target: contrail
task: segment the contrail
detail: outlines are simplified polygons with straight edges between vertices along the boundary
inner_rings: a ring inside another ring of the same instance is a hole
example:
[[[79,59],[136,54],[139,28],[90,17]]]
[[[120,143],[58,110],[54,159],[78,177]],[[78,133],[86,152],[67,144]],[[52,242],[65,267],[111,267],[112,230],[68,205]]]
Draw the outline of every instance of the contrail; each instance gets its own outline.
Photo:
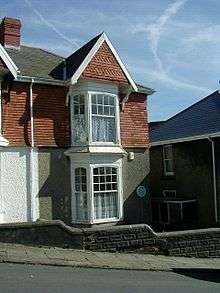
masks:
[[[68,43],[71,45],[72,48],[73,44],[76,48],[79,48],[80,46],[77,42],[73,40],[72,42],[69,38],[68,38],[61,32],[51,23],[46,19],[43,16],[39,11],[34,8],[29,0],[25,0],[25,2],[31,9],[40,19],[41,21],[49,27],[58,35]]]
[[[162,14],[154,23],[147,25],[146,29],[143,29],[147,32],[147,36],[149,43],[150,47],[152,51],[157,68],[157,78],[162,81],[166,82],[174,86],[181,88],[186,88],[194,90],[197,90],[208,93],[210,90],[202,87],[185,82],[179,80],[171,77],[169,75],[164,67],[163,63],[161,59],[158,54],[158,48],[159,42],[167,23],[172,17],[173,16],[177,14],[178,12],[184,5],[188,0],[177,0],[169,5]],[[155,78],[156,76],[156,71],[155,73]]]
[[[164,28],[167,23],[171,18],[174,15],[181,9],[187,0],[178,0],[171,4],[167,7],[162,15],[157,19],[155,23],[149,24],[146,29],[148,36],[149,43],[157,65],[159,70],[164,73],[165,73],[161,59],[159,57],[157,52],[158,48],[158,44]]]

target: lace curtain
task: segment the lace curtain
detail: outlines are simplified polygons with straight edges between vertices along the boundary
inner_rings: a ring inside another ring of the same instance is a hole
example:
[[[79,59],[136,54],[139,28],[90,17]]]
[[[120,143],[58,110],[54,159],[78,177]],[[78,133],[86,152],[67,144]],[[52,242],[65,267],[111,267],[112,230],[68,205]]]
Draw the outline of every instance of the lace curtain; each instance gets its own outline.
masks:
[[[92,119],[92,137],[94,142],[116,142],[116,132],[115,121],[115,117],[109,117],[93,116]]]

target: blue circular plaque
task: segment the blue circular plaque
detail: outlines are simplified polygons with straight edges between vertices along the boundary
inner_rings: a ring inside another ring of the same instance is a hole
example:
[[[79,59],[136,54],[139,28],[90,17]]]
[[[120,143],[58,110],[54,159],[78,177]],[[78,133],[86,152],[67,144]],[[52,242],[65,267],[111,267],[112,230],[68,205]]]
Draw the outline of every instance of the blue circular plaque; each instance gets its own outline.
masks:
[[[137,196],[141,198],[145,197],[146,195],[146,187],[142,185],[141,185],[137,187],[136,192]]]

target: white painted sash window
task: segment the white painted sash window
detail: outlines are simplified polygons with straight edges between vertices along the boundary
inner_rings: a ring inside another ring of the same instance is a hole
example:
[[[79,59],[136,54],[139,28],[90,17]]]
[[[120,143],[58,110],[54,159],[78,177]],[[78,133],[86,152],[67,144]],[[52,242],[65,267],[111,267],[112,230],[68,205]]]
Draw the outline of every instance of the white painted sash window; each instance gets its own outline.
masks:
[[[71,106],[71,121],[72,145],[118,145],[120,142],[119,109],[119,104],[117,95],[108,93],[94,92],[86,92],[84,93],[80,93],[73,96]]]
[[[73,129],[72,133],[73,139],[74,144],[85,144],[87,140],[87,128],[86,124],[85,105],[85,96],[82,94],[81,94],[73,97],[73,116],[72,114],[73,122]]]
[[[77,166],[72,173],[74,177],[73,184],[72,211],[73,211],[73,222],[80,223],[100,223],[117,221],[121,219],[122,215],[122,198],[121,187],[122,183],[120,162],[115,164],[89,164],[82,167]]]
[[[118,216],[118,188],[117,167],[98,167],[93,169],[93,186],[94,208],[94,220],[107,219],[116,219]]]
[[[75,213],[77,221],[87,221],[88,219],[88,215],[87,196],[87,172],[86,168],[76,168],[75,171],[75,185],[74,183],[75,189],[75,209],[76,213]]]
[[[115,100],[115,96],[113,96],[105,94],[92,94],[91,96],[92,110],[92,141],[95,142],[107,142],[116,143],[116,129]]]
[[[164,145],[163,148],[163,161],[164,169],[164,173],[166,176],[169,175],[174,175],[174,169],[173,156],[173,152],[172,145]]]

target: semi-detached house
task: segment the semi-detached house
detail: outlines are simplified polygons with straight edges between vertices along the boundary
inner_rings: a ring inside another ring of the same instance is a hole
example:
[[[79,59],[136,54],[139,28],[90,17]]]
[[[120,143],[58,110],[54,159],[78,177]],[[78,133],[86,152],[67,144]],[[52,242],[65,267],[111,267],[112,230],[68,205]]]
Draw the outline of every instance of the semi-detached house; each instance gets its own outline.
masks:
[[[149,159],[148,148],[149,144],[146,103],[147,96],[154,92],[150,88],[138,85],[131,77],[105,33],[98,35],[68,57],[64,58],[39,48],[20,45],[20,20],[5,17],[0,23],[0,57],[1,101],[0,172],[0,223],[35,221],[39,219],[60,219],[70,224],[125,223],[138,223],[146,220],[147,201],[138,197],[136,193],[137,186],[146,185],[145,178],[149,171]]]

